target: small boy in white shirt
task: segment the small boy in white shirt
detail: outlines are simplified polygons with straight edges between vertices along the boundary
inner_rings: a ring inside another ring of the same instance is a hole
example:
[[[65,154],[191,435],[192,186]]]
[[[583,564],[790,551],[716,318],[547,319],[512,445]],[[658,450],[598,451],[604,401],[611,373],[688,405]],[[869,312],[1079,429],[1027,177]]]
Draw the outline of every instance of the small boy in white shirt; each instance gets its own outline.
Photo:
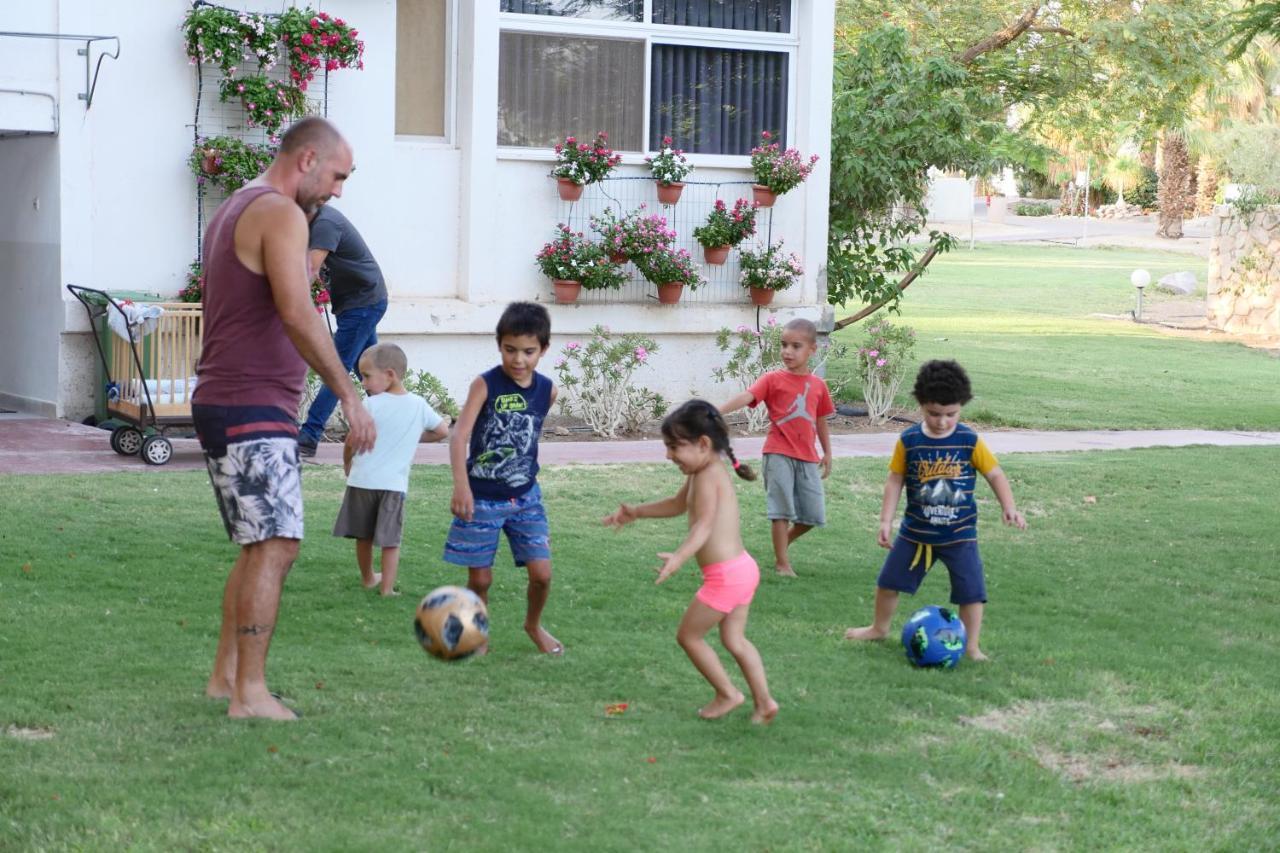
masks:
[[[402,383],[408,362],[404,352],[394,344],[379,343],[364,351],[357,364],[362,383],[368,395],[365,405],[376,423],[377,439],[372,451],[354,456],[348,444],[344,451],[344,469],[347,475],[347,486],[333,532],[334,537],[356,538],[356,556],[364,588],[371,589],[380,586],[381,596],[396,595],[395,585],[403,524],[404,504],[411,464],[419,441],[440,441],[448,436],[448,425],[420,396],[407,392]],[[372,550],[376,546],[381,548],[381,574],[373,573]]]

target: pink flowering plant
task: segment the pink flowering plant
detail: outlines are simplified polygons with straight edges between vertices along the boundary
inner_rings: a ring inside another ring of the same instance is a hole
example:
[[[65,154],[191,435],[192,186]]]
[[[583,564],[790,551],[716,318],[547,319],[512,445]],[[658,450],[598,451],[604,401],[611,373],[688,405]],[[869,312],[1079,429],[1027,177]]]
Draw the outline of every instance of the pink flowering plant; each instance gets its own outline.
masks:
[[[854,355],[854,375],[861,382],[863,397],[867,407],[869,420],[875,425],[886,422],[902,382],[909,372],[916,334],[910,326],[892,324],[882,317],[872,317]]]
[[[270,70],[278,61],[278,35],[273,21],[264,14],[244,13],[215,6],[194,6],[186,15],[183,25],[186,51],[191,64],[210,64],[218,66],[226,76],[234,76],[241,65],[254,65],[264,71]]]
[[[275,156],[276,146],[248,143],[230,136],[199,137],[188,159],[188,166],[199,184],[212,186],[230,193],[257,177],[269,166]]]
[[[558,398],[563,413],[583,419],[595,435],[611,438],[622,432],[636,432],[646,421],[663,416],[667,408],[665,398],[647,388],[633,386],[633,374],[648,365],[658,346],[652,338],[634,333],[615,336],[606,326],[595,326],[588,340],[568,342],[553,366],[562,392]]]
[[[604,132],[599,132],[592,143],[579,142],[574,136],[567,136],[563,143],[555,144],[554,149],[557,159],[556,164],[551,173],[552,177],[568,179],[579,185],[591,184],[603,180],[621,161],[621,156],[614,153],[608,146],[608,135]]]
[[[799,185],[808,177],[819,158],[814,154],[806,161],[797,149],[791,148],[783,150],[777,142],[772,142],[773,136],[769,131],[763,131],[762,136],[762,144],[751,150],[751,163],[755,181],[777,194],[784,194]]]
[[[687,250],[663,247],[641,255],[633,256],[632,260],[644,278],[654,284],[681,284],[693,290],[706,282]]]
[[[621,254],[633,260],[663,249],[668,249],[677,238],[676,232],[670,228],[666,218],[657,214],[645,214],[646,205],[641,204],[637,209],[621,217],[617,216],[611,208],[596,216],[591,217],[591,228],[599,235],[604,246],[612,254]]]
[[[184,286],[177,295],[177,301],[187,303],[200,303],[203,299],[204,278],[201,261],[197,260],[190,264]]]
[[[545,244],[536,257],[536,262],[543,274],[550,278],[578,282],[587,290],[619,289],[627,277],[619,265],[611,262],[605,247],[599,243],[586,239],[582,232],[574,232],[567,225],[559,224],[557,238]]]
[[[756,205],[741,198],[737,200],[731,211],[722,199],[717,199],[714,207],[704,224],[695,228],[693,232],[694,239],[701,245],[708,248],[724,246],[735,246],[755,233]]]
[[[784,252],[782,240],[765,247],[757,246],[753,249],[744,249],[740,251],[740,284],[745,288],[757,288],[777,291],[789,288],[805,273],[796,255]]]
[[[664,136],[662,140],[662,146],[657,154],[644,158],[650,166],[652,177],[660,184],[671,184],[680,182],[695,169],[687,160],[682,149],[674,149],[672,137]]]
[[[282,12],[277,23],[279,39],[286,52],[291,81],[303,91],[319,70],[331,71],[341,68],[363,69],[364,42],[358,38],[358,31],[341,18],[309,9],[292,8]]]
[[[285,121],[304,115],[307,109],[305,93],[298,87],[269,79],[264,74],[250,77],[235,78],[229,77],[219,81],[220,99],[224,102],[239,99],[244,106],[247,124],[251,127],[260,126],[272,136],[276,135]]]

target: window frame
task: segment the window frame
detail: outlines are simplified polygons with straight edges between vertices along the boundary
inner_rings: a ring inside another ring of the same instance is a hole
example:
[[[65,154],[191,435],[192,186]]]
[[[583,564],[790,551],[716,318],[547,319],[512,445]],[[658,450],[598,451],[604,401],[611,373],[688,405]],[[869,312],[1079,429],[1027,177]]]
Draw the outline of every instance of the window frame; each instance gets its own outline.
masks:
[[[425,149],[456,148],[457,130],[457,80],[458,52],[457,25],[458,0],[445,0],[445,70],[443,112],[444,135],[393,133],[394,143]]]
[[[794,105],[798,96],[797,63],[799,47],[797,0],[790,0],[791,33],[774,33],[707,27],[652,24],[652,0],[644,0],[644,22],[599,20],[545,15],[498,12],[499,34],[510,32],[551,36],[572,36],[618,40],[643,41],[645,59],[643,97],[642,138],[647,147],[651,125],[652,49],[655,44],[783,53],[787,55],[787,108],[785,117],[787,138],[793,140],[796,129]],[[749,155],[690,153],[686,155],[692,165],[710,168],[741,168],[750,163]],[[546,148],[497,145],[498,159],[554,162],[554,152]],[[644,165],[644,158],[655,153],[650,148],[642,151],[617,151],[625,165]]]

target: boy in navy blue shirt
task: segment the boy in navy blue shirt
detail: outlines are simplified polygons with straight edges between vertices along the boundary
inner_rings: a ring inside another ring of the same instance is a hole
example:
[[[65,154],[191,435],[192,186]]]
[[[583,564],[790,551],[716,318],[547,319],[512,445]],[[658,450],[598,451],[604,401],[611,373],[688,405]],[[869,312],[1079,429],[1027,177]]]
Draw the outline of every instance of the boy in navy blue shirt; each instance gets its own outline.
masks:
[[[502,363],[474,379],[452,434],[450,451],[454,485],[451,507],[454,517],[445,545],[444,560],[469,568],[468,586],[486,602],[500,533],[506,534],[516,565],[526,567],[528,574],[528,606],[524,628],[541,653],[562,655],[562,644],[541,626],[541,616],[549,593],[551,577],[549,529],[536,478],[538,470],[538,443],[543,422],[557,396],[552,380],[535,370],[550,341],[550,316],[543,306],[527,302],[515,302],[506,307],[495,330]]]
[[[958,421],[961,409],[972,397],[969,378],[956,361],[930,361],[920,368],[913,391],[923,416],[922,421],[903,431],[895,447],[882,504],[877,544],[890,550],[878,577],[873,624],[847,630],[846,639],[869,640],[886,638],[901,593],[914,594],[936,558],[946,564],[951,580],[951,603],[956,604],[967,635],[966,655],[973,660],[986,660],[979,643],[986,593],[983,565],[977,548],[977,509],[974,495],[977,473],[985,477],[1001,504],[1004,523],[1026,529],[1026,522],[1016,505],[1007,479],[994,456],[974,430]],[[890,547],[893,519],[904,487],[907,493],[907,507],[895,541]]]

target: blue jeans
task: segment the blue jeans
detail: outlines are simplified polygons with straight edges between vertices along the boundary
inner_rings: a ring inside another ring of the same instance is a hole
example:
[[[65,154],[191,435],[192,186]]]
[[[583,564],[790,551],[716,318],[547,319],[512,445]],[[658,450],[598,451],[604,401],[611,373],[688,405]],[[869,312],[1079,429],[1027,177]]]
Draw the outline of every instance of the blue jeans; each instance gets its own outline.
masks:
[[[343,365],[349,372],[353,370],[364,351],[378,342],[376,328],[386,311],[388,302],[384,300],[373,305],[348,309],[337,316],[337,329],[334,335],[334,344]],[[299,443],[315,445],[322,435],[325,425],[337,404],[337,398],[327,385],[322,385],[308,412],[308,416],[299,433]]]

